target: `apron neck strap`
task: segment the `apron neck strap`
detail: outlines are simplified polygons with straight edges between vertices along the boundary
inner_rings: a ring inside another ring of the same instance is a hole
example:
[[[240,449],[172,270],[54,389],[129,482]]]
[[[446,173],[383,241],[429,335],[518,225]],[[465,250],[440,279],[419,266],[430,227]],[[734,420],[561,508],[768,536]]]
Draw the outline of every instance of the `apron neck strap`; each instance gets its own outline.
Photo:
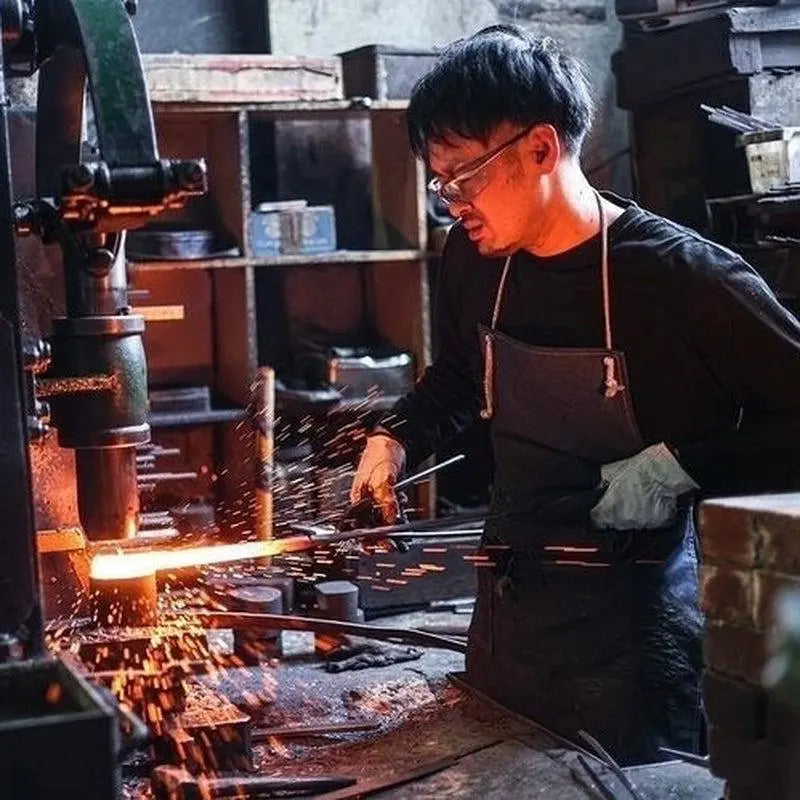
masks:
[[[601,238],[601,275],[603,298],[604,330],[606,350],[613,351],[613,346],[611,322],[611,307],[610,292],[608,230],[606,213],[599,191],[593,190],[597,201]]]
[[[613,343],[611,323],[611,312],[609,262],[608,230],[607,219],[601,196],[597,191],[593,189],[598,207],[601,239],[601,275],[603,299],[604,329],[605,346],[608,351],[613,350]],[[505,260],[494,302],[490,328],[493,332],[496,328],[505,292],[505,288],[513,256],[508,256]]]

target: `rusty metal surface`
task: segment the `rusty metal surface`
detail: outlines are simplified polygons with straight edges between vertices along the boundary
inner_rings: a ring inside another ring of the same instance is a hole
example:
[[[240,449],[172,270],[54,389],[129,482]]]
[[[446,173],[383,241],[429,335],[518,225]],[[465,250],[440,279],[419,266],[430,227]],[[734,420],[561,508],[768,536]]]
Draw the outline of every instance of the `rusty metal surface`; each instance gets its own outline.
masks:
[[[447,651],[425,650],[419,661],[356,672],[330,674],[314,656],[297,654],[271,666],[222,670],[194,679],[224,696],[251,718],[254,729],[357,723],[374,724],[374,729],[304,736],[273,736],[253,744],[253,761],[257,775],[313,777],[335,773],[359,779],[356,788],[373,787],[371,796],[404,800],[447,797],[478,798],[540,797],[555,800],[595,800],[599,797],[573,751],[534,725],[489,703],[449,682],[447,675],[463,670],[463,655]],[[629,775],[646,800],[718,800],[722,793],[719,782],[697,767],[674,763],[630,770]],[[127,779],[125,800],[141,800],[146,797],[147,779]],[[605,782],[624,798],[624,791],[597,761],[592,762]],[[397,624],[417,623],[420,614],[396,619]],[[417,773],[417,778],[407,785],[394,785],[399,779]],[[264,693],[265,682],[272,684],[273,692]],[[290,634],[298,639],[311,634]],[[213,631],[212,638],[227,636]]]

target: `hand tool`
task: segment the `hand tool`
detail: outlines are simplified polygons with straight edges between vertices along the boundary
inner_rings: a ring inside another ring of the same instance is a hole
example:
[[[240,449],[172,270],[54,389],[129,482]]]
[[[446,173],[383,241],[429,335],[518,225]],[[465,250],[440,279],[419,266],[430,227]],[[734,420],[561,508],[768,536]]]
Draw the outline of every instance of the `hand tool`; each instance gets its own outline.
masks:
[[[616,800],[614,793],[607,787],[598,774],[591,766],[587,760],[583,755],[579,754],[578,753],[577,758],[582,767],[587,773],[605,800]]]
[[[602,745],[599,741],[585,731],[579,730],[578,734],[615,775],[632,796],[636,800],[644,800],[636,789],[628,777],[619,765]]]
[[[265,777],[239,776],[206,778],[202,776],[194,776],[184,769],[170,766],[157,766],[151,776],[152,787],[156,800],[211,800],[215,798],[241,798],[275,796],[298,796],[332,791],[356,784],[356,779],[339,776],[289,777]]]
[[[666,747],[659,747],[659,751],[664,754],[678,759],[687,763],[707,768],[709,768],[709,756],[701,756],[697,754],[681,751]]]
[[[376,504],[372,494],[368,491],[362,498],[348,508],[335,524],[338,529],[342,531],[365,527],[380,527],[383,520],[380,510]],[[447,467],[464,459],[465,454],[459,454],[451,458],[420,471],[396,483],[393,487],[394,491],[398,492]]]

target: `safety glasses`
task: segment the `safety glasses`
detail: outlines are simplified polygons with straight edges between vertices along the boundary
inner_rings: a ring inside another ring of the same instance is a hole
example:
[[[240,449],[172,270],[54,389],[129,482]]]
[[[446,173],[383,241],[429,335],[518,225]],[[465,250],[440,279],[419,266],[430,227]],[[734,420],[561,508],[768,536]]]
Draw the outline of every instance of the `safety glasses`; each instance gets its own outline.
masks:
[[[486,170],[489,165],[526,135],[535,126],[531,125],[477,159],[469,163],[455,175],[445,181],[435,176],[428,184],[428,189],[434,192],[446,203],[468,202],[486,187],[490,178]]]

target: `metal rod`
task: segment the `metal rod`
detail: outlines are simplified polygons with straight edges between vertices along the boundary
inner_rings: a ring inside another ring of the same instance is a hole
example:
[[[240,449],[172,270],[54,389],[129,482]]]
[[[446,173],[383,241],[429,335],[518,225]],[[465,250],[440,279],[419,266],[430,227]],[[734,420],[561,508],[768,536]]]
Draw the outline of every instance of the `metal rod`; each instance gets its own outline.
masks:
[[[597,773],[591,766],[582,754],[578,754],[577,757],[578,761],[590,777],[605,800],[616,800],[614,793],[608,788]]]
[[[636,800],[644,800],[617,762],[613,758],[608,752],[600,743],[600,742],[584,730],[579,730],[578,734],[594,751],[619,780],[632,796]]]
[[[255,488],[256,520],[256,537],[261,540],[270,540],[273,536],[273,493],[274,447],[275,395],[275,371],[268,367],[259,367],[253,395],[252,411],[256,434],[256,465]]]
[[[658,748],[660,752],[678,759],[687,763],[707,768],[709,768],[709,756],[701,756],[696,754],[673,749],[671,748],[662,746]]]
[[[307,617],[290,616],[277,614],[263,614],[231,612],[199,611],[194,613],[188,618],[207,628],[258,630],[282,630],[309,631],[325,634],[340,634],[360,636],[400,644],[408,644],[440,648],[462,653],[466,653],[466,644],[449,638],[412,629],[405,629],[354,623]]]
[[[255,729],[252,733],[252,740],[256,742],[263,741],[271,737],[290,738],[370,731],[381,729],[381,722],[346,722],[344,723],[314,724]]]
[[[197,472],[173,472],[151,473],[147,473],[139,477],[139,481],[146,484],[173,481],[193,480],[197,479]]]
[[[399,490],[413,484],[418,482],[429,475],[437,472],[466,458],[465,454],[461,453],[445,461],[432,466],[414,474],[398,482],[394,487],[395,490]]]
[[[316,525],[294,524],[293,529],[310,537],[320,543],[334,543],[352,539],[367,538],[386,538],[396,535],[403,535],[409,536],[413,533],[418,536],[428,532],[443,531],[455,531],[455,525],[466,524],[485,521],[485,513],[474,513],[440,519],[418,521],[374,528],[364,528],[343,532],[339,532],[332,528],[329,532]]]

